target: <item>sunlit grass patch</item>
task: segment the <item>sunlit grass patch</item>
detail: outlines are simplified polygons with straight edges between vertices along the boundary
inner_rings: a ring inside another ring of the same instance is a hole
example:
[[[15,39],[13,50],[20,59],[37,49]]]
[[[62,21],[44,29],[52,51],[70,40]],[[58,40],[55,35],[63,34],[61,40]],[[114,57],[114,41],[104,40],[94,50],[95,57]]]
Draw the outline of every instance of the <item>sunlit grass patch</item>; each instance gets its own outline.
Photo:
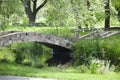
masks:
[[[114,73],[108,73],[103,75],[97,74],[81,73],[80,73],[75,69],[71,67],[65,69],[61,71],[57,69],[59,68],[55,67],[47,67],[39,69],[37,69],[33,67],[20,65],[21,64],[9,63],[5,63],[1,62],[3,63],[0,62],[0,74],[3,75],[11,75],[22,76],[35,77],[50,78],[54,78],[60,80],[120,80],[119,72],[118,74]]]
[[[48,34],[52,34],[61,36],[70,37],[73,35],[73,31],[72,28],[68,27],[42,27],[28,26],[23,26],[25,27],[21,26],[9,26],[4,30],[7,31],[17,31],[30,32],[36,32]]]

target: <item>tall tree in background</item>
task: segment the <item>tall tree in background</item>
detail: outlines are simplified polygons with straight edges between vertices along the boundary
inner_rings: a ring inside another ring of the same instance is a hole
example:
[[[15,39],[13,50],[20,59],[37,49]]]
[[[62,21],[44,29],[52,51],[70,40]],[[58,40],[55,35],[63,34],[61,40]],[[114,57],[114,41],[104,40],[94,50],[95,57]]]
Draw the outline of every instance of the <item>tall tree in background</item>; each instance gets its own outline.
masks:
[[[110,0],[105,0],[105,29],[111,28],[110,27],[110,6],[109,3],[110,5]]]
[[[96,23],[104,20],[104,11],[103,13],[104,8],[103,4],[103,0],[51,0],[49,5],[49,3],[48,2],[48,7],[49,7],[47,11],[48,16],[47,14],[48,19],[47,17],[47,22],[51,24],[58,24],[58,26],[62,26],[61,25],[61,24],[59,25],[59,23],[63,22],[67,22],[67,21],[70,23],[64,23],[67,24],[69,26],[77,26],[75,27],[79,29],[84,28],[92,28],[96,26]]]
[[[79,2],[80,1],[75,0],[71,0],[72,12],[73,10],[75,21],[76,19],[76,25],[78,29],[81,29],[83,27],[81,25],[79,16],[80,8],[78,5],[80,5]]]
[[[4,30],[5,26],[8,25],[10,21],[10,17],[15,14],[18,13],[20,13],[21,9],[21,8],[20,4],[21,6],[20,1],[14,0],[0,0],[0,29]]]
[[[20,1],[12,0],[0,0],[0,15],[4,16],[2,17],[7,17],[8,18],[15,13],[16,13],[21,10],[19,9],[21,8],[20,5]],[[15,9],[15,7],[16,7],[16,8]]]
[[[29,24],[31,25],[35,25],[36,15],[41,8],[44,8],[42,7],[46,5],[44,4],[46,4],[48,0],[42,0],[44,1],[40,3],[42,4],[36,5],[38,4],[38,0],[21,0],[24,5],[25,11],[27,15],[29,20]]]

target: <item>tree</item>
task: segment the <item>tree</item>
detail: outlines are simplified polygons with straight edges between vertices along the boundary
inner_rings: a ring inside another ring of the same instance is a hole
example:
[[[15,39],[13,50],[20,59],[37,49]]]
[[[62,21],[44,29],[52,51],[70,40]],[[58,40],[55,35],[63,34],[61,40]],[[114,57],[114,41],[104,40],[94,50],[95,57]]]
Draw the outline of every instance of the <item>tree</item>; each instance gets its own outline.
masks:
[[[45,7],[45,3],[46,4],[48,0],[43,0],[43,2],[37,6],[38,2],[38,0],[21,0],[24,6],[26,14],[27,14],[29,21],[30,26],[31,25],[35,25],[36,16],[38,12],[41,8],[43,8],[44,5]]]
[[[72,12],[73,10],[75,21],[76,19],[76,24],[79,29],[83,28],[81,27],[80,16],[79,11],[81,10],[80,6],[77,5],[80,5],[80,2],[76,0],[75,2],[75,0],[71,0]]]
[[[110,27],[110,4],[109,6],[110,0],[105,0],[105,29],[111,28]]]
[[[6,24],[7,25],[9,22],[10,21],[9,18],[16,13],[18,13],[19,10],[20,12],[21,6],[19,5],[20,3],[20,1],[14,0],[0,0],[0,27],[3,31]],[[16,7],[16,8],[15,9],[15,7]]]
[[[96,27],[96,23],[101,21],[102,20],[104,15],[102,14],[104,14],[102,10],[104,9],[103,6],[103,1],[101,0],[71,0],[71,2],[72,8],[71,6],[72,11],[74,14],[74,19],[76,20],[76,24],[78,28],[84,28],[82,27],[87,28],[92,28]]]
[[[49,5],[49,2],[47,8],[48,8],[47,12],[48,16],[47,14],[48,23],[51,24],[59,24],[57,25],[60,26],[62,25],[59,25],[60,23],[64,23],[63,22],[69,26],[75,27],[75,25],[78,29],[83,28],[92,28],[96,26],[96,22],[99,21],[97,22],[103,21],[104,17],[104,11],[103,13],[104,8],[103,4],[103,0],[51,0]]]
[[[5,16],[9,18],[10,16],[11,15],[12,15],[17,12],[20,11],[20,7],[21,9],[20,5],[20,1],[12,0],[0,0],[0,15]],[[16,7],[16,8],[15,9],[15,7]]]
[[[60,0],[53,0],[49,1],[49,2],[47,6],[46,13],[47,11],[47,15],[46,17],[45,15],[46,21],[48,24],[48,26],[55,26],[57,27],[64,26],[62,27],[67,26],[67,21],[69,21],[68,18],[71,14],[69,11],[71,9],[68,9],[70,4],[69,1],[70,0],[64,0],[66,1]]]

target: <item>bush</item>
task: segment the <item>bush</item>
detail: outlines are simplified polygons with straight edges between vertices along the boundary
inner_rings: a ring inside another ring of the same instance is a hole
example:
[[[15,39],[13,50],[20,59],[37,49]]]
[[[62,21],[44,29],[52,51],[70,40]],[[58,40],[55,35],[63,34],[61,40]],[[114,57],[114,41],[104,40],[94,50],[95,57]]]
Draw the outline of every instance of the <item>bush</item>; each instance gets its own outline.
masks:
[[[99,59],[103,59],[110,60],[111,62],[111,64],[118,65],[120,60],[120,46],[119,42],[120,44],[120,40],[119,38],[120,34],[114,36],[112,36],[108,38],[104,39],[100,39],[98,38],[90,40],[82,40],[77,42],[73,44],[72,48],[73,52],[73,59],[74,65],[90,64],[91,57],[94,57]]]
[[[101,56],[106,59],[110,60],[111,62],[111,64],[118,65],[120,60],[120,43],[119,45],[120,41],[118,36],[120,36],[120,34],[118,34],[118,35],[110,37],[110,38],[105,39],[101,40],[99,44],[101,53],[101,55],[99,54]]]
[[[5,62],[13,62],[15,59],[15,57],[11,50],[8,48],[1,48],[0,51],[0,61]]]
[[[92,74],[96,74],[97,73],[98,65],[95,63],[94,63],[90,65],[90,71]]]
[[[85,65],[80,65],[82,66],[78,66],[75,68],[79,71],[77,72],[84,73],[88,73],[89,71],[88,67]]]
[[[26,43],[20,43],[12,44],[11,47],[13,52],[16,56],[14,57],[16,57],[15,62],[20,64],[23,63],[25,65],[30,65],[28,66],[32,65],[34,66],[37,65],[44,65],[45,66],[46,65],[45,62],[50,56],[52,54],[49,54],[51,49],[38,43],[24,42]]]
[[[22,63],[24,59],[22,55],[20,53],[16,53],[16,57],[15,62],[19,64],[21,64]]]
[[[110,66],[110,61],[106,60],[101,60],[97,58],[93,58],[90,60],[90,64],[88,65],[83,64],[83,65],[78,66],[75,68],[79,71],[78,72],[82,73],[86,73],[99,74],[104,74],[108,72],[113,72],[115,70],[115,66],[114,65]],[[119,68],[118,66],[116,69]]]
[[[96,41],[92,40],[82,40],[78,42],[74,43],[76,44],[73,44],[72,50],[73,48],[73,59],[75,63],[74,64],[76,65],[89,64],[91,57],[96,57],[99,51],[98,49],[99,49],[96,43]]]

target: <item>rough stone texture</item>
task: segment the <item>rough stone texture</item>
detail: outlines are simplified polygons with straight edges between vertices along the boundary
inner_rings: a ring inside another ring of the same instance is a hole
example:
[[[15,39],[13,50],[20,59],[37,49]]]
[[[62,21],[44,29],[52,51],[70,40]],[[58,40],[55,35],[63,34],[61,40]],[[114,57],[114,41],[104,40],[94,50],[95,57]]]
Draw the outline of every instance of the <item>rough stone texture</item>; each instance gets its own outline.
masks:
[[[0,36],[5,35],[12,33],[18,32],[20,31],[9,31],[5,32],[1,32],[0,35]]]
[[[68,38],[58,36],[49,34],[38,33],[32,32],[27,32],[11,31],[7,31],[9,32],[4,32],[0,33],[0,47],[8,46],[9,45],[13,43],[20,42],[33,42],[42,43],[42,44],[54,49],[56,53],[57,52],[61,52],[59,53],[71,51],[71,43],[72,43],[70,39]],[[105,38],[113,35],[116,34],[120,33],[120,32],[113,32],[107,31],[109,32],[102,32],[94,31],[90,33],[80,37],[79,38],[78,40],[85,39],[92,39],[96,37]],[[74,43],[74,40],[73,41]]]
[[[106,38],[116,34],[119,34],[120,32],[113,32],[109,31],[107,32],[101,33],[100,37],[101,35],[101,38]]]
[[[115,31],[117,32],[113,31],[102,32],[100,31],[94,31],[92,32],[87,34],[83,36],[79,37],[79,40],[88,39],[93,39],[97,37],[102,38],[106,38],[116,34],[119,34],[120,32]]]
[[[0,35],[0,47],[8,46],[9,45],[13,43],[20,42],[36,42],[41,43],[51,48],[61,50],[71,50],[71,43],[69,39],[67,38],[62,37],[49,34],[38,33],[32,32],[12,32],[10,33],[11,32]]]

